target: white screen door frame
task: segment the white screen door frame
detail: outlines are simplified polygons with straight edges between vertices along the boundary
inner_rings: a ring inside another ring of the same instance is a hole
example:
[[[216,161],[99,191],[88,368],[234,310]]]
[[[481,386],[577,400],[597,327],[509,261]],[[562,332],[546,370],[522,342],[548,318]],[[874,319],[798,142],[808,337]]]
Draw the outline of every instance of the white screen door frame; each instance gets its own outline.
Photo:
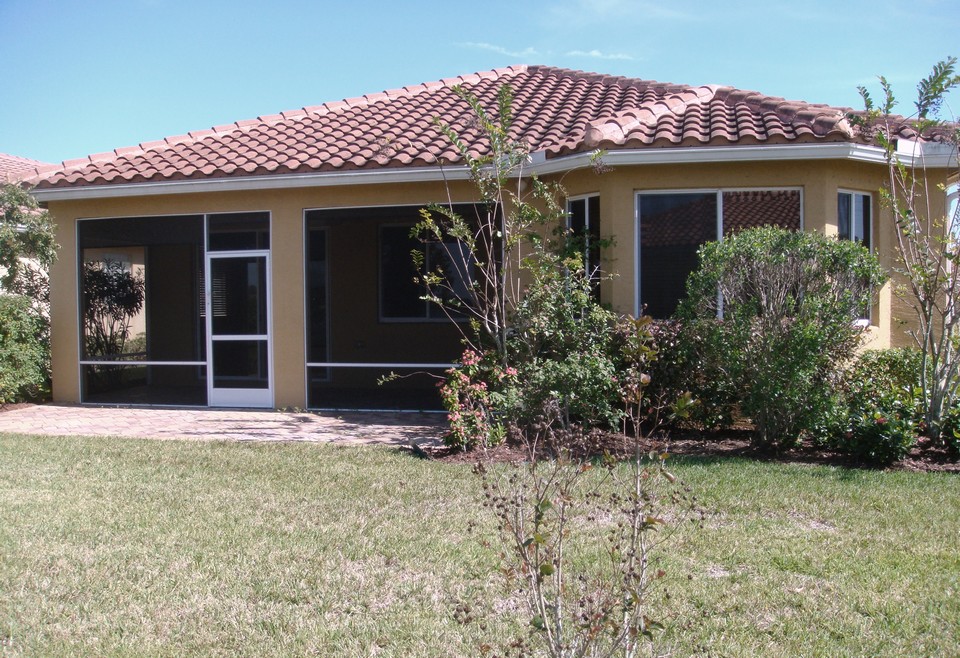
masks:
[[[271,263],[269,250],[207,251],[206,258],[206,289],[205,293],[207,349],[207,381],[208,407],[229,407],[272,408],[274,404],[274,383],[272,357]]]

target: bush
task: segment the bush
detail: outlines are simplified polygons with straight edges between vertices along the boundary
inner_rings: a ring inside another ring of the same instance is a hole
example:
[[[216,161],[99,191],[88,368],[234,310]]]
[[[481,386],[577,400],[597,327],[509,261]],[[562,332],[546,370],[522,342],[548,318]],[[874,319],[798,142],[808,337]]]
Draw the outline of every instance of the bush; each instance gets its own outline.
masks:
[[[954,460],[960,459],[960,401],[955,401],[946,411],[941,418],[941,428],[940,437],[950,457]]]
[[[8,403],[41,398],[48,389],[48,374],[49,353],[42,336],[44,331],[43,320],[33,311],[31,300],[26,296],[0,294],[0,402]]]
[[[493,352],[487,352],[481,355],[468,348],[461,357],[459,367],[447,370],[445,382],[441,382],[440,393],[444,406],[448,413],[449,429],[443,438],[446,445],[459,450],[470,450],[483,446],[492,446],[501,443],[506,433],[502,415],[498,410],[509,406],[506,396],[516,387],[516,370],[499,366]]]
[[[703,345],[706,369],[720,389],[731,384],[737,389],[741,411],[754,422],[754,442],[763,447],[789,448],[796,444],[802,434],[816,427],[833,406],[845,365],[853,358],[863,332],[854,323],[870,299],[870,292],[885,279],[879,264],[866,248],[854,242],[835,240],[811,233],[765,227],[743,231],[720,242],[709,243],[701,247],[699,268],[688,279],[688,296],[679,311]]]
[[[862,462],[874,465],[888,465],[903,459],[916,444],[917,440],[916,429],[911,413],[906,409],[907,413],[897,412],[887,415],[878,410],[852,419],[854,425],[841,442],[842,449]]]
[[[920,388],[922,356],[917,349],[868,350],[858,357],[846,376],[845,398],[847,418],[845,427],[834,430],[831,443],[834,447],[855,457],[859,460],[876,465],[888,465],[902,459],[917,443],[918,434],[925,434],[923,396]],[[952,409],[944,418],[941,428],[943,441],[950,450],[952,441],[956,441],[956,421],[960,419],[960,414]]]
[[[651,382],[648,393],[652,406],[670,404],[688,392],[697,403],[690,409],[687,417],[677,422],[681,425],[708,430],[723,429],[731,426],[737,411],[738,390],[731,378],[724,373],[719,361],[706,358],[717,351],[707,343],[715,333],[698,323],[685,323],[675,320],[661,320],[652,322],[651,331],[656,358],[651,367]]]
[[[516,407],[506,410],[513,421],[528,425],[540,414],[549,400],[556,400],[561,412],[561,422],[568,427],[573,423],[591,427],[616,428],[623,415],[617,375],[622,361],[616,331],[617,315],[598,304],[592,295],[592,282],[578,259],[561,261],[547,254],[540,254],[536,265],[531,263],[532,281],[511,316],[511,329],[507,345],[507,359],[518,371]]]

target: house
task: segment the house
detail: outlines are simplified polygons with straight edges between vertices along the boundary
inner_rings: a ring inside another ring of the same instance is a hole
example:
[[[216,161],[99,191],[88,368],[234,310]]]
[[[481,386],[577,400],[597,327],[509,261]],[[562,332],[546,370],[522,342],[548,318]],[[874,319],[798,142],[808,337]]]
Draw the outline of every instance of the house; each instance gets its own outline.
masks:
[[[474,138],[470,110],[450,88],[460,84],[493,110],[498,89],[508,83],[514,92],[515,134],[531,146],[531,171],[546,179],[562,179],[573,226],[614,240],[601,258],[619,276],[602,284],[601,299],[621,312],[667,316],[675,307],[699,245],[743,227],[769,223],[861,240],[892,265],[892,221],[876,196],[887,175],[882,151],[854,134],[843,108],[789,101],[723,86],[693,87],[538,66],[515,66],[294,110],[95,155],[37,171],[35,194],[56,218],[61,253],[53,272],[53,399],[65,402],[328,408],[421,408],[430,403],[434,381],[421,376],[376,386],[385,373],[441,372],[459,353],[458,332],[427,303],[412,280],[409,231],[423,205],[449,198],[467,205],[476,199],[456,151],[433,122],[436,116]],[[92,354],[82,331],[80,265],[105,255],[137,264],[144,274],[143,344],[136,354]],[[872,345],[887,346],[904,341],[896,318],[906,316],[887,285],[869,315]],[[935,142],[919,140],[904,126],[898,138],[946,180],[948,160]],[[599,176],[591,166],[591,155],[602,148],[609,171]],[[939,196],[930,201],[941,210],[947,201]]]
[[[0,153],[0,184],[15,183],[32,176],[36,174],[38,168],[52,166],[42,162],[30,159],[4,153]]]

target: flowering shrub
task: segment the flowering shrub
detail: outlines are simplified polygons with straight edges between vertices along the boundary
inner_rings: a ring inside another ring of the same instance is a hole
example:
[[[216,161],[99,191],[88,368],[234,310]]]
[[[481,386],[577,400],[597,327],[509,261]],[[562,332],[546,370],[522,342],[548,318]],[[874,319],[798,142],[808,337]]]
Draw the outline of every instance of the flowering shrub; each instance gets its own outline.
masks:
[[[826,428],[829,443],[839,450],[850,454],[859,461],[875,465],[887,465],[902,459],[917,442],[917,433],[921,429],[922,417],[919,393],[917,389],[921,364],[919,351],[910,349],[869,350],[858,356],[846,374],[840,405],[830,426]]]
[[[459,450],[469,450],[481,446],[492,446],[502,442],[506,433],[499,408],[508,396],[503,390],[510,391],[516,383],[517,371],[511,367],[503,367],[497,364],[492,353],[479,354],[471,349],[466,349],[460,359],[460,367],[448,370],[446,380],[440,383],[440,392],[444,407],[448,412],[449,429],[443,438],[446,444]]]
[[[885,415],[880,411],[876,411],[871,414],[865,414],[855,419],[852,429],[845,438],[843,444],[847,451],[862,462],[877,465],[889,465],[904,458],[917,441],[916,428],[910,414],[896,413]]]

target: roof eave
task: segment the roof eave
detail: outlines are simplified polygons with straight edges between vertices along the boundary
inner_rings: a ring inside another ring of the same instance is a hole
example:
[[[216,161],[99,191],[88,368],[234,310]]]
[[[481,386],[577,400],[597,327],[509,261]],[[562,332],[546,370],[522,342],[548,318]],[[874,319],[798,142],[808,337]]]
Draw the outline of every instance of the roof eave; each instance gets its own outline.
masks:
[[[35,189],[32,194],[41,202],[159,195],[379,184],[402,184],[470,179],[470,170],[463,166],[396,168],[351,171],[166,181]],[[882,164],[886,163],[885,153],[880,147],[844,142],[822,144],[791,144],[771,145],[626,149],[610,150],[602,156],[603,164],[610,166],[777,161],[844,160]],[[542,154],[534,154],[533,161],[525,171],[530,174],[545,175],[591,167],[595,164],[594,152],[583,152],[554,158],[544,158]],[[904,165],[937,168],[958,166],[956,151],[916,152],[899,155]]]

